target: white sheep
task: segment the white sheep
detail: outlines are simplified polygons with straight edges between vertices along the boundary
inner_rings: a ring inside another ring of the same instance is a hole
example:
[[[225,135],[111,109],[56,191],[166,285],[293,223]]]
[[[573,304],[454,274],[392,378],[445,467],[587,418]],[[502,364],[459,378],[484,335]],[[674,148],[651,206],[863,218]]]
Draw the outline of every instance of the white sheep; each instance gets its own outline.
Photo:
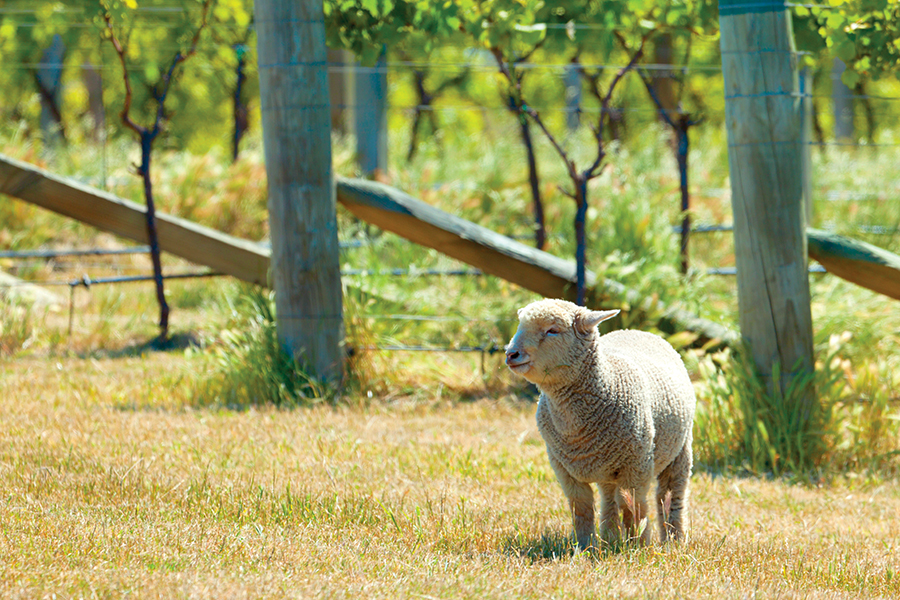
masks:
[[[549,461],[570,504],[579,549],[598,549],[594,526],[594,501],[591,483],[597,484],[601,494],[600,534],[605,544],[621,540],[619,513],[621,509],[626,537],[635,536],[642,520],[647,516],[647,495],[653,479],[657,480],[656,505],[661,540],[683,540],[687,509],[688,485],[692,467],[692,426],[696,402],[692,384],[679,354],[661,337],[645,332],[624,329],[600,336],[596,326],[620,311],[592,311],[565,301],[548,299],[532,303],[518,311],[520,324],[506,351],[506,363],[513,372],[536,384],[541,392],[536,415],[538,428],[546,444]],[[650,526],[639,536],[642,545],[650,542]]]

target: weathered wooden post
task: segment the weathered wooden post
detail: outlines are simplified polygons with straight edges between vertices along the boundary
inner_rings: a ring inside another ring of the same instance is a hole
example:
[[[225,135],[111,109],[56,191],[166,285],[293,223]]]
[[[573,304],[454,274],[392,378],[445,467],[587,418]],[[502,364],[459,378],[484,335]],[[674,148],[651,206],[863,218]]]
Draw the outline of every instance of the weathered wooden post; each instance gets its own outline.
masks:
[[[35,73],[35,80],[38,86],[41,103],[40,123],[46,147],[58,146],[60,142],[65,140],[60,104],[62,87],[61,80],[66,47],[61,36],[57,34],[53,36],[51,45],[43,52],[40,64]]]
[[[756,364],[771,392],[778,384],[785,391],[793,376],[808,372],[814,367],[802,174],[802,99],[798,91],[797,59],[795,54],[790,14],[783,0],[719,0],[722,62],[725,87],[727,134],[732,195],[741,333],[749,345]],[[780,382],[770,380],[774,363],[780,363],[783,376]],[[813,401],[813,391],[809,390],[805,401]]]
[[[387,71],[386,54],[383,50],[374,67],[365,67],[357,66],[355,73],[355,99],[354,108],[357,143],[357,157],[363,176],[370,176],[374,171],[386,172],[388,151],[387,136]]]
[[[847,85],[842,81],[842,75],[846,69],[845,63],[836,57],[833,62],[833,67],[831,72],[834,124],[834,134],[836,141],[847,143],[854,141],[855,135],[853,107],[853,93]]]
[[[331,134],[323,5],[321,0],[256,0],[254,7],[257,32],[261,107],[269,201],[269,219],[272,248],[272,276],[276,297],[278,335],[283,344],[322,379],[337,379],[342,373],[342,303],[339,265],[335,197],[331,152]]]

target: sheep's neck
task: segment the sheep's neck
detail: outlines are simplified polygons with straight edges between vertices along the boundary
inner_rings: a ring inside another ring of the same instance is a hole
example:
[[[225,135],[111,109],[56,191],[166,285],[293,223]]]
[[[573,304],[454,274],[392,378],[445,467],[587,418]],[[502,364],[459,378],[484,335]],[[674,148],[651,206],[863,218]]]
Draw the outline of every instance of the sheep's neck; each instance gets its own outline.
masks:
[[[609,367],[608,362],[598,351],[596,346],[592,344],[586,348],[585,352],[570,366],[566,368],[565,372],[538,384],[539,389],[548,397],[553,408],[563,409],[572,401],[584,402],[589,399],[584,394],[592,389],[597,390],[606,387],[605,381]],[[596,397],[595,393],[588,396]]]
[[[603,406],[614,402],[614,395],[609,392],[608,382],[608,362],[597,356],[596,350],[585,356],[584,362],[570,372],[569,376],[550,385],[540,387],[543,395],[541,400],[545,405],[555,438],[565,448],[580,448],[586,435],[595,435],[597,415],[608,412]]]

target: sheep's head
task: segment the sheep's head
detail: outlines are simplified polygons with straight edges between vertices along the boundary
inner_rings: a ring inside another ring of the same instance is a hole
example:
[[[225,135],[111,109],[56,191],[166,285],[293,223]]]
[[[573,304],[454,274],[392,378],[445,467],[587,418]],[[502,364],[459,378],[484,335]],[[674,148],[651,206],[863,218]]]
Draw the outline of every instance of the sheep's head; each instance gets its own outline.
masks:
[[[536,384],[549,383],[560,378],[584,356],[584,351],[593,341],[598,323],[617,315],[619,310],[603,311],[592,311],[567,301],[547,299],[532,303],[518,310],[519,324],[518,329],[506,349],[506,363],[513,372]]]

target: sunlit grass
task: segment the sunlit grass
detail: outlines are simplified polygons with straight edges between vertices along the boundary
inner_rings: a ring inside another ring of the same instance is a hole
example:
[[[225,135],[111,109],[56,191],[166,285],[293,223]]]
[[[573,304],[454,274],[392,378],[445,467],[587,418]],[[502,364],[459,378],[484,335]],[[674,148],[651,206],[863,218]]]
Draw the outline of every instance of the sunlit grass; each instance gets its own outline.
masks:
[[[742,598],[752,594],[811,597],[891,597],[900,592],[896,562],[900,489],[896,484],[848,478],[821,488],[789,485],[779,481],[695,475],[692,486],[690,541],[683,546],[626,551],[593,559],[573,555],[569,519],[533,419],[533,405],[506,397],[460,403],[433,398],[398,398],[357,408],[323,406],[285,411],[267,407],[242,411],[192,408],[191,374],[209,367],[201,353],[153,353],[141,358],[25,360],[0,369],[0,408],[8,417],[0,435],[0,530],[0,593],[6,597],[80,594],[158,596],[372,597],[424,595],[434,597],[666,597],[673,588],[688,597]]]
[[[569,516],[534,423],[534,390],[509,374],[498,351],[516,328],[515,310],[536,296],[491,276],[428,275],[467,266],[366,225],[338,209],[340,238],[362,244],[342,251],[341,268],[375,273],[344,277],[347,375],[340,389],[322,389],[280,352],[268,299],[223,278],[170,282],[165,285],[172,311],[172,343],[156,347],[156,303],[151,283],[60,287],[60,305],[46,309],[0,299],[0,597],[401,597],[746,598],[750,597],[891,598],[899,596],[900,432],[900,315],[895,302],[825,274],[810,277],[821,409],[813,423],[786,422],[782,399],[765,395],[738,361],[685,349],[685,358],[698,392],[690,540],[682,546],[627,549],[593,559],[575,554]],[[609,153],[607,170],[590,187],[588,267],[651,298],[683,306],[699,316],[737,327],[735,278],[706,276],[706,269],[736,264],[730,233],[693,235],[689,277],[677,273],[678,175],[666,132],[649,124]],[[404,163],[407,128],[392,129],[388,182],[444,210],[530,243],[533,228],[524,155],[514,124],[503,111],[465,116],[422,142],[415,161]],[[265,172],[258,135],[233,166],[219,153],[157,152],[153,177],[160,209],[249,240],[267,238]],[[813,223],[898,252],[897,162],[890,150],[827,148],[813,153]],[[0,151],[142,203],[141,182],[133,173],[139,150],[132,137],[43,151],[16,125],[4,125]],[[121,247],[127,242],[5,197],[0,200],[0,245],[5,249]],[[695,224],[731,223],[724,132],[697,128],[692,138],[690,180]],[[571,258],[574,203],[567,197],[565,169],[544,138],[536,138],[551,253]],[[146,255],[85,260],[2,261],[2,268],[31,281],[56,282],[149,272]],[[335,173],[355,176],[352,139],[334,139]],[[579,165],[594,158],[590,135],[584,130],[564,140]],[[164,254],[166,273],[197,268]],[[654,323],[637,318],[628,325],[652,330]],[[377,273],[390,268],[407,271],[402,277]],[[773,440],[773,428],[795,437]]]

